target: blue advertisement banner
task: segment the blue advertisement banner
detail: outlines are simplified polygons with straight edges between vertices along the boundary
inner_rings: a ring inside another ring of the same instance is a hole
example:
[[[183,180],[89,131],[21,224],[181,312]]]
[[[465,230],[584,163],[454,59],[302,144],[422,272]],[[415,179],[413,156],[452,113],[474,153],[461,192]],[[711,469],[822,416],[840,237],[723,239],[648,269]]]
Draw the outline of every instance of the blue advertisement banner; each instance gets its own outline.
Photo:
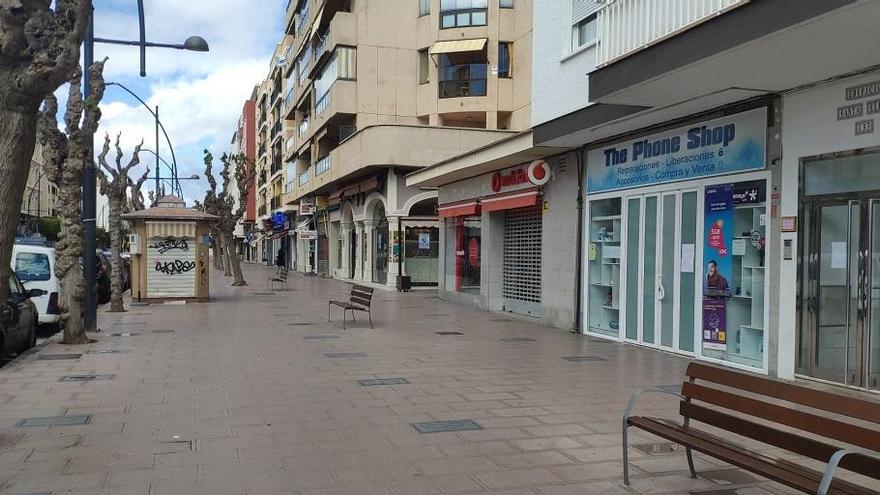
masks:
[[[760,108],[745,112],[648,136],[635,140],[588,151],[587,182],[587,191],[591,193],[644,186],[765,168],[767,121],[767,108]]]
[[[733,267],[732,257],[733,227],[733,215],[735,199],[735,192],[732,183],[705,188],[705,237],[704,242],[705,278],[703,282],[703,341],[706,348],[726,349],[727,340],[726,311],[727,300],[731,295],[730,283]]]

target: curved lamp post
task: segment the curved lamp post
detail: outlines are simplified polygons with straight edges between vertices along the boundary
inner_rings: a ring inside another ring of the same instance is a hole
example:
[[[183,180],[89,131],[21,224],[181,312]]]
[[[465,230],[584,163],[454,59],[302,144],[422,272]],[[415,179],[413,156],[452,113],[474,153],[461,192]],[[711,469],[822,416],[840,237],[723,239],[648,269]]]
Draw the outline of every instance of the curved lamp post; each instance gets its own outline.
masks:
[[[183,44],[172,44],[147,42],[145,32],[145,20],[143,0],[136,0],[139,20],[139,41],[118,40],[94,37],[94,14],[90,14],[84,35],[83,52],[84,67],[83,76],[83,93],[89,96],[91,88],[89,69],[94,61],[94,44],[99,43],[134,46],[140,47],[140,77],[146,77],[146,47],[167,48],[202,52],[210,50],[208,44],[203,38],[195,36],[188,37]],[[95,262],[96,250],[96,170],[94,159],[84,168],[82,189],[83,195],[82,217],[83,225],[83,261],[86,286],[94,286],[96,282]],[[83,323],[86,331],[96,331],[96,312],[95,295],[93,291],[85,291]],[[94,141],[90,151],[94,154]]]

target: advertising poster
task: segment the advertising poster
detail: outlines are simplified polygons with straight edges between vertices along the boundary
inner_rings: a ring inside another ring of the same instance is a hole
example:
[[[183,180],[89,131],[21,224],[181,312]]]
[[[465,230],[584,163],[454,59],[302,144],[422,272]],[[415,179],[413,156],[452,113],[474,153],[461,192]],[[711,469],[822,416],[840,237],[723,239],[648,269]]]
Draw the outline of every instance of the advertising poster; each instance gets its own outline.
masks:
[[[708,188],[705,192],[705,210],[704,271],[705,277],[703,283],[703,339],[704,347],[725,350],[727,342],[726,305],[731,293],[729,282],[732,277],[732,264],[734,189],[732,183]]]

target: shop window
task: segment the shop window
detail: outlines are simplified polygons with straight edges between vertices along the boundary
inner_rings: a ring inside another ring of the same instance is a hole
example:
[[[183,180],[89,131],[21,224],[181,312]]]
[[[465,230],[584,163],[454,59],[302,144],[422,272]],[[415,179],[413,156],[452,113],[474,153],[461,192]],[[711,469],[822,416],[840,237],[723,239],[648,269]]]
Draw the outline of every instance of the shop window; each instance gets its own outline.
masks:
[[[499,47],[498,62],[498,78],[510,78],[512,75],[511,65],[512,47],[512,43],[508,42],[499,42],[498,47]]]
[[[475,26],[485,26],[487,22],[487,4],[488,0],[441,0],[441,6],[440,25],[441,29]]]
[[[619,198],[590,202],[590,219],[588,253],[590,280],[588,289],[589,330],[593,333],[616,337],[619,335],[620,319],[620,295],[618,291],[620,286],[621,250],[622,227],[621,202]]]
[[[440,73],[439,82],[439,98],[486,96],[487,92],[487,72],[488,64],[486,50],[469,52],[447,53],[441,54],[439,68]]]
[[[702,356],[763,369],[766,322],[764,318],[766,302],[766,202],[765,181],[712,185],[705,188],[702,300]]]
[[[482,246],[481,231],[481,219],[477,217],[459,217],[446,219],[446,290],[451,291],[479,293],[480,288],[481,250]]]
[[[439,237],[439,228],[432,226],[407,227],[405,228],[404,245],[404,266],[406,275],[410,276],[412,285],[435,285],[438,281]]]

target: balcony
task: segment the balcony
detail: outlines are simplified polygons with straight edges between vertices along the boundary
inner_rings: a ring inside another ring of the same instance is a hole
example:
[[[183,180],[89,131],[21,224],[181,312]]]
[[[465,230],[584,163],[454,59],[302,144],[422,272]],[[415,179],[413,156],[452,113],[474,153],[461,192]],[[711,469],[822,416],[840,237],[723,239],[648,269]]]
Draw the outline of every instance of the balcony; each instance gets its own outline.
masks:
[[[482,63],[472,63],[468,64],[457,64],[442,66],[440,68],[439,81],[439,98],[452,98],[482,96],[486,96],[487,92],[487,84],[488,64]]]
[[[294,134],[290,134],[283,142],[283,159],[288,160],[292,158],[295,154],[297,150],[297,136]]]
[[[271,132],[270,133],[272,142],[273,141],[274,141],[277,136],[281,133],[282,129],[282,122],[280,121],[276,121],[271,128]]]
[[[291,119],[293,110],[295,110],[295,96],[296,96],[294,80],[292,78],[288,80],[289,88],[284,97],[282,107],[282,114],[285,119]]]
[[[260,205],[258,208],[257,213],[259,217],[265,216],[267,214],[267,210],[266,205]]]
[[[309,183],[310,175],[308,170],[305,171],[299,175],[298,182],[299,186],[301,187]]]
[[[302,139],[307,138],[308,131],[310,126],[309,119],[306,118],[301,121],[297,128],[298,136]]]
[[[271,200],[270,204],[271,206],[271,210],[274,211],[280,208],[281,206],[281,197],[279,194],[278,196],[274,196]]]
[[[281,157],[276,157],[276,159],[272,161],[271,174],[273,176],[282,170],[282,164],[280,158]]]
[[[341,115],[352,115],[357,113],[357,81],[338,79],[330,86],[325,95],[315,102],[315,113],[310,124],[311,129],[308,137],[310,138],[316,133],[334,121]]]
[[[331,157],[332,156],[328,155],[318,160],[315,164],[315,177],[319,176],[331,169]]]
[[[599,36],[597,66],[601,67],[625,57],[713,18],[730,10],[747,4],[749,0],[618,0],[609,4],[598,12]]]
[[[324,113],[324,112],[329,106],[331,97],[328,89],[328,92],[318,100],[315,104],[315,111],[316,117],[321,117]]]

